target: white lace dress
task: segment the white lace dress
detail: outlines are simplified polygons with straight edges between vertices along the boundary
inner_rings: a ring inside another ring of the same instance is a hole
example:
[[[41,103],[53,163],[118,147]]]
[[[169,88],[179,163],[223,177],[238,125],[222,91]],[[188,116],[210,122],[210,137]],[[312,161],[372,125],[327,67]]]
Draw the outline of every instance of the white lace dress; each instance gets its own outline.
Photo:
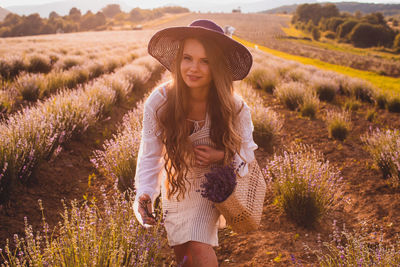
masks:
[[[217,234],[218,230],[220,214],[213,204],[208,200],[201,196],[201,188],[200,186],[205,179],[204,174],[210,171],[210,167],[194,167],[190,170],[187,178],[189,182],[185,185],[188,190],[184,199],[177,201],[176,196],[172,196],[171,199],[167,199],[165,182],[166,178],[163,158],[164,148],[157,132],[155,112],[160,105],[166,100],[164,87],[162,85],[161,90],[157,87],[146,100],[144,108],[142,137],[140,147],[135,177],[136,197],[134,208],[136,216],[142,224],[142,220],[138,210],[138,198],[145,193],[151,197],[153,203],[161,191],[164,222],[167,234],[169,245],[173,246],[185,243],[189,241],[196,241],[208,244],[212,246],[218,246],[218,238]],[[239,115],[240,125],[239,132],[243,140],[240,151],[241,157],[236,155],[234,161],[238,166],[242,161],[248,163],[254,160],[254,151],[257,147],[253,140],[252,134],[253,128],[249,107],[245,103]],[[210,121],[207,114],[203,127],[197,128],[189,137],[194,145],[204,145],[215,146],[210,138]],[[247,174],[247,163],[238,171],[241,176]],[[235,96],[238,101],[238,108],[243,101],[239,96]]]

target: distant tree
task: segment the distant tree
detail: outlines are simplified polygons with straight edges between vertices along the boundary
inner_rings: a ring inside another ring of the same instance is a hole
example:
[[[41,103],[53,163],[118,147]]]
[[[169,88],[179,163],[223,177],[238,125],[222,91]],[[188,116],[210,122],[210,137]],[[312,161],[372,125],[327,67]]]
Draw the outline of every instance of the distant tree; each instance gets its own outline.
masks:
[[[306,26],[306,32],[307,30],[310,34],[312,32],[315,27],[315,26],[312,20],[309,20]]]
[[[326,23],[325,30],[328,30],[333,32],[337,32],[338,27],[343,23],[345,22],[345,19],[340,17],[332,17],[328,19],[327,18]]]
[[[318,41],[319,40],[321,35],[320,32],[317,27],[314,27],[312,30],[312,36],[315,41]]]
[[[53,19],[61,17],[59,15],[59,14],[54,11],[52,11],[49,15],[49,19]]]
[[[356,10],[354,14],[355,18],[360,19],[362,18],[363,14],[360,10],[357,10],[357,12]]]
[[[56,33],[57,28],[55,27],[57,26],[52,23],[52,20],[49,19],[42,28],[41,30],[41,34],[52,34]]]
[[[71,19],[76,22],[79,22],[81,18],[81,11],[75,7],[72,7],[69,13],[70,20]]]
[[[95,27],[101,26],[106,24],[106,19],[105,15],[101,12],[100,11],[95,14],[96,22],[97,26]]]
[[[94,16],[92,12],[87,12],[83,17],[81,22],[80,27],[83,30],[92,30],[97,28],[106,24],[106,19],[103,13],[101,12],[97,12]]]
[[[336,35],[336,33],[331,31],[326,31],[323,35],[325,38],[330,39],[335,39]]]
[[[386,22],[384,17],[382,13],[378,12],[370,14],[369,14],[363,17],[362,20],[368,23],[373,24],[377,24],[386,25]]]
[[[110,4],[108,5],[102,9],[102,13],[108,18],[112,18],[116,15],[122,12],[120,6],[121,5],[115,4]]]
[[[186,13],[191,11],[187,8],[182,7],[178,6],[169,6],[161,8],[163,13],[177,14],[178,13]]]
[[[90,16],[94,15],[92,11],[90,10],[89,10],[84,14],[84,18],[86,16]]]
[[[22,30],[26,33],[23,35],[36,35],[41,33],[41,30],[44,25],[44,23],[39,14],[37,12],[26,17],[22,25],[24,29]]]
[[[336,5],[331,3],[327,3],[321,7],[321,12],[320,14],[321,18],[325,18],[338,17],[340,13],[340,12]]]
[[[394,41],[393,46],[394,50],[395,48],[397,52],[400,52],[400,33],[398,33],[395,38]]]
[[[135,8],[131,10],[129,14],[129,20],[133,22],[139,22],[145,19],[144,18],[144,17],[142,12],[140,8]]]
[[[72,32],[76,32],[82,29],[79,28],[79,24],[75,22],[67,20],[63,20],[62,24],[62,28],[61,28],[63,32],[68,33]]]
[[[125,13],[126,12],[122,12],[114,16],[114,19],[118,21],[125,21],[129,19],[129,14]]]
[[[22,17],[21,17],[18,15],[13,13],[9,13],[4,19],[2,23],[2,26],[14,26],[22,22]]]
[[[359,47],[385,46],[387,47],[392,46],[394,37],[394,32],[389,28],[382,25],[376,25],[363,22],[356,25],[353,29],[349,36],[350,41],[356,46]]]
[[[338,16],[339,16],[339,11],[335,4],[326,4],[322,6],[319,4],[303,4],[298,6],[292,19],[292,23],[299,21],[307,23],[311,20],[314,24],[314,25],[318,25],[318,24],[322,17],[327,18]]]
[[[340,39],[345,39],[347,36],[359,22],[360,21],[354,20],[348,20],[346,21],[340,25],[339,26],[337,29],[337,34]]]
[[[0,27],[0,37],[10,37],[11,35],[11,28],[9,27],[3,26],[5,27]]]

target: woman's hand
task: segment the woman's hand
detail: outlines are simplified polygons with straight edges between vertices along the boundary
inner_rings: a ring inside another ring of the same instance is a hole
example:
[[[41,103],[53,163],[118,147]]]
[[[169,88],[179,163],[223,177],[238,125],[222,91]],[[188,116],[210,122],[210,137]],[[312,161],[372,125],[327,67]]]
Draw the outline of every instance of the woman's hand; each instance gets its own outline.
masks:
[[[196,158],[196,164],[203,167],[220,161],[224,159],[225,153],[221,150],[217,150],[209,146],[205,145],[194,146],[195,160]]]
[[[152,214],[152,210],[153,210],[152,206],[151,199],[148,194],[142,194],[139,198],[138,212],[139,212],[142,218],[144,224],[153,225],[157,224],[156,223],[154,216]]]

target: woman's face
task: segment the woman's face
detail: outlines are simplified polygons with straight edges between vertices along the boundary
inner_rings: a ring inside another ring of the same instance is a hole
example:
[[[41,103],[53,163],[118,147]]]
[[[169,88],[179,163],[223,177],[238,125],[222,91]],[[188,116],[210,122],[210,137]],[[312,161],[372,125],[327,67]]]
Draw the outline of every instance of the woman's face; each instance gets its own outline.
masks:
[[[209,88],[212,80],[212,77],[208,59],[203,45],[199,41],[195,39],[187,39],[184,43],[182,58],[180,65],[180,69],[182,77],[187,86],[193,89],[200,89]]]

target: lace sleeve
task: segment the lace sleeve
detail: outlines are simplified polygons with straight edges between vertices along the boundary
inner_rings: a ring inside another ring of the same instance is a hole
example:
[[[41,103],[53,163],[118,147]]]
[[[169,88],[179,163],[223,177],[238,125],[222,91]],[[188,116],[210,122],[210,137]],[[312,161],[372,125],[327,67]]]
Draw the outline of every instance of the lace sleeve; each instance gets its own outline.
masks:
[[[234,161],[239,168],[239,175],[242,176],[246,175],[248,171],[248,164],[254,160],[255,160],[254,151],[258,148],[257,144],[253,140],[253,132],[254,128],[251,117],[251,111],[248,105],[243,101],[244,104],[242,109],[239,114],[238,119],[238,131],[242,139],[241,147],[239,154],[235,154]]]
[[[163,159],[162,155],[163,147],[162,143],[157,132],[157,123],[154,111],[159,103],[154,95],[150,95],[144,106],[142,136],[138,155],[135,178],[136,197],[134,207],[135,214],[139,222],[143,224],[140,214],[138,212],[138,198],[145,193],[149,195],[153,203],[160,193],[161,179],[161,170],[163,166]]]

